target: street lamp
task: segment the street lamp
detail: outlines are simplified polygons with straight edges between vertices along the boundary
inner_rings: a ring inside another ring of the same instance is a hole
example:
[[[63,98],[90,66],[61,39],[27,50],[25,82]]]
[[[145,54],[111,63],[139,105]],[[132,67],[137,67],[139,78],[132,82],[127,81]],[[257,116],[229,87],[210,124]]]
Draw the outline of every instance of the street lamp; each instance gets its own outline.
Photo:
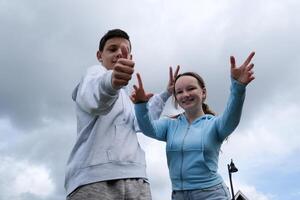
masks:
[[[232,159],[231,158],[231,163],[226,166],[228,166],[228,170],[230,183],[232,196],[232,200],[235,200],[233,187],[232,182],[232,175],[230,174],[237,172],[238,170],[234,164]]]

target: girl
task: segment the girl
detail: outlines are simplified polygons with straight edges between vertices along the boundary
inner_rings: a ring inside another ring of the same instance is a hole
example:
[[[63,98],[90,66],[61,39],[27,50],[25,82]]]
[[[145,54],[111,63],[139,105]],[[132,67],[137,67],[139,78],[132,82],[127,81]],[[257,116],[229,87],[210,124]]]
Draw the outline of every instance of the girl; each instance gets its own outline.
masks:
[[[192,72],[188,72],[178,75],[174,81],[174,88],[173,93],[176,103],[185,111],[174,118],[162,118],[158,120],[152,120],[147,107],[147,103],[151,95],[144,92],[141,76],[137,74],[139,86],[134,85],[134,91],[131,98],[135,105],[135,111],[139,126],[143,133],[150,137],[166,142],[166,151],[170,177],[172,184],[172,200],[230,200],[229,192],[221,176],[217,173],[219,153],[222,143],[234,130],[238,125],[241,115],[245,94],[246,85],[251,82],[254,78],[252,69],[254,65],[251,61],[255,53],[253,51],[246,60],[240,67],[236,67],[235,59],[232,55],[230,58],[231,66],[231,83],[232,81],[230,96],[223,114],[215,117],[213,112],[209,110],[208,106],[204,103],[207,96],[205,84],[202,78],[197,74]]]

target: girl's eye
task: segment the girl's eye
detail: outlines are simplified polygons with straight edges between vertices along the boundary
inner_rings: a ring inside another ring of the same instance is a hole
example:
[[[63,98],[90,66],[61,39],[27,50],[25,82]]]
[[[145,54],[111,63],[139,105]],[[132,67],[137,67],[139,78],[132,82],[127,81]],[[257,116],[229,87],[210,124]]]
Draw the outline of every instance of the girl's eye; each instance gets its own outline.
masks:
[[[176,94],[181,94],[183,92],[181,91],[176,91]]]
[[[194,87],[190,87],[192,88],[188,88],[188,91],[191,91],[195,89]]]

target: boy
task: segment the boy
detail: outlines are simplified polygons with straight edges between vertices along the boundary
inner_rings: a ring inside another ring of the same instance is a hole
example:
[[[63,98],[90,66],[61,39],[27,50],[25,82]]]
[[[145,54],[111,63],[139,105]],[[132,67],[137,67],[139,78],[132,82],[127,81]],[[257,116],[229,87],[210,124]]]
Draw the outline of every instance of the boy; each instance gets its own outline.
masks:
[[[127,33],[119,29],[114,29],[107,32],[100,41],[97,57],[102,66],[92,66],[75,89],[73,93],[72,97],[76,104],[77,122],[77,139],[70,156],[67,165],[65,184],[68,200],[118,199],[145,200],[150,200],[151,196],[149,184],[146,175],[146,166],[144,152],[139,145],[136,134],[139,130],[135,117],[133,105],[129,97],[124,88],[131,79],[134,72],[134,61],[132,60],[130,39]],[[170,94],[166,91],[153,97],[149,106],[154,118],[159,118],[165,103]],[[171,67],[170,69],[170,80],[168,86],[168,91],[170,91],[173,83],[173,75]],[[179,68],[176,69],[175,76],[177,75]]]

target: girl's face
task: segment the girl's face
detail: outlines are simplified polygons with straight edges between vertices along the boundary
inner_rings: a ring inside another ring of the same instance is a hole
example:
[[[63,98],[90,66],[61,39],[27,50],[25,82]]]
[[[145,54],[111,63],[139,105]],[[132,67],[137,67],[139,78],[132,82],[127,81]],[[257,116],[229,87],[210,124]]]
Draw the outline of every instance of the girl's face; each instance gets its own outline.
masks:
[[[192,76],[182,76],[177,79],[177,80],[175,84],[175,98],[178,104],[186,111],[197,111],[193,109],[202,109],[202,104],[204,101],[206,97],[206,89],[201,87],[198,82],[197,79]]]

